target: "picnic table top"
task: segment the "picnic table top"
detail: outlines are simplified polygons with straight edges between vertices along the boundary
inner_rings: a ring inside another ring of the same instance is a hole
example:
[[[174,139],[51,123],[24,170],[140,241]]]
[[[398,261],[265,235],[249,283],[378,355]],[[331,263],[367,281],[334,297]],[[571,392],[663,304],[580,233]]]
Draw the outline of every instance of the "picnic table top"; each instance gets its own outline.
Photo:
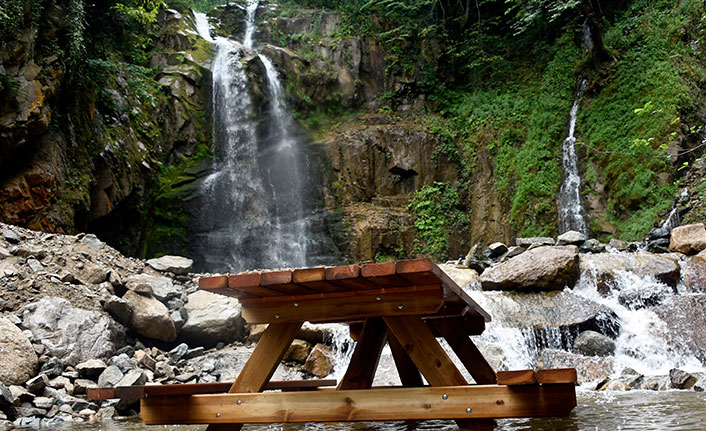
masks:
[[[396,299],[437,295],[432,290],[437,289],[440,303],[437,311],[429,314],[428,307],[416,304],[420,314],[458,315],[487,322],[491,320],[490,315],[482,308],[430,259],[424,258],[392,262],[293,269],[250,271],[232,275],[228,274],[200,278],[199,289],[237,298],[250,309],[273,307],[276,303],[288,302],[297,307],[310,301],[332,301],[331,306],[338,305],[340,301],[355,301],[362,297],[374,297],[378,301],[392,297]],[[258,320],[272,321],[275,319],[262,317]],[[307,317],[302,308],[302,316]],[[273,313],[279,317],[282,313]],[[317,319],[329,321],[333,319]]]

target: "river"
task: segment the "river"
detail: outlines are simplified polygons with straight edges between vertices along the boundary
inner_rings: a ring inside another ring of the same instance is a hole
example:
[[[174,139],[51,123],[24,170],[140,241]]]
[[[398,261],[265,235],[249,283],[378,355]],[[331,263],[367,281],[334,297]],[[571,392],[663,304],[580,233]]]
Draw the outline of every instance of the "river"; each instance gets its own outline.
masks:
[[[497,431],[534,430],[552,430],[573,431],[596,430],[661,430],[682,430],[687,431],[706,430],[706,393],[687,391],[669,391],[657,392],[640,390],[623,392],[598,392],[582,389],[577,392],[578,404],[569,417],[561,418],[506,419],[498,421]],[[327,424],[249,425],[243,427],[243,431],[373,431],[454,430],[458,429],[452,421],[426,421],[424,422],[400,422]],[[107,423],[81,424],[70,424],[56,429],[65,429],[91,431],[181,430],[204,430],[205,426],[147,426],[137,419]]]

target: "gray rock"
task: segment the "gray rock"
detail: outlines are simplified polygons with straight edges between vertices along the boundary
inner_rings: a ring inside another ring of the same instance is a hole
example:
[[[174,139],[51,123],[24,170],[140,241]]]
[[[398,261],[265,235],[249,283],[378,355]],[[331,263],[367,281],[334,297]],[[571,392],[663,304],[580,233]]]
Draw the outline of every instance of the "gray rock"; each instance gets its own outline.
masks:
[[[480,275],[485,269],[489,267],[492,263],[488,257],[483,254],[481,247],[476,243],[469,251],[464,259],[463,265],[467,267],[474,270]]]
[[[14,244],[18,244],[21,240],[21,238],[13,231],[9,229],[8,229],[4,231],[2,235],[3,239],[10,243]]]
[[[55,378],[61,375],[64,369],[64,364],[62,360],[56,357],[52,357],[45,363],[41,366],[40,373],[45,375],[49,378]]]
[[[145,336],[158,340],[170,342],[176,340],[176,327],[170,317],[168,308],[155,298],[141,295],[131,291],[129,291],[125,294],[124,298],[132,303],[134,308],[133,314],[130,323],[130,327],[138,333]]]
[[[0,247],[0,260],[8,258],[12,256],[12,254],[5,248],[1,246]]]
[[[181,295],[182,289],[179,287],[174,285],[171,279],[167,277],[144,274],[130,275],[126,281],[126,286],[129,290],[146,295],[152,295],[165,304],[170,299]]]
[[[81,378],[94,380],[100,376],[105,369],[106,369],[108,365],[100,359],[88,359],[90,360],[81,363],[76,366],[78,373]]]
[[[17,412],[14,406],[14,398],[10,390],[5,385],[0,382],[0,411],[6,415],[9,420],[13,420],[16,418]]]
[[[581,273],[595,281],[597,290],[603,294],[615,288],[616,279],[619,278],[620,273],[625,271],[634,273],[641,277],[651,277],[671,287],[676,287],[680,277],[680,268],[677,257],[670,255],[660,255],[644,252],[636,253],[614,253],[582,254],[579,259],[579,266]]]
[[[146,381],[146,377],[143,371],[139,369],[133,369],[126,373],[120,381],[115,386],[124,386],[143,385]]]
[[[42,341],[48,353],[61,359],[67,365],[74,365],[92,358],[106,358],[111,356],[115,350],[125,344],[125,329],[107,316],[95,311],[86,310],[74,307],[65,299],[54,297],[48,297],[29,305],[23,309],[23,325],[32,332],[34,338]]]
[[[51,408],[54,404],[54,400],[52,398],[46,397],[35,397],[33,403],[37,408],[39,408],[47,410]]]
[[[27,264],[31,270],[31,271],[36,273],[37,272],[42,271],[44,270],[44,266],[37,260],[33,258],[31,258],[27,260]]]
[[[682,370],[678,369],[671,369],[669,375],[671,386],[672,388],[681,389],[689,389],[693,387],[697,382],[697,378],[690,374]]]
[[[600,253],[605,252],[606,246],[596,239],[591,238],[586,240],[580,247],[580,251],[586,253]]]
[[[174,361],[177,362],[182,359],[189,349],[189,346],[185,343],[181,343],[173,349],[172,350],[168,352],[168,356]]]
[[[550,246],[555,244],[554,238],[549,237],[529,237],[525,238],[517,238],[515,245],[520,247],[527,248],[531,246],[540,246],[545,245]]]
[[[521,290],[525,291],[546,290],[561,290],[568,286],[572,288],[578,277],[578,248],[574,246],[542,246],[528,251],[507,261],[496,264],[484,271],[481,277],[481,285],[483,290]]]
[[[170,315],[171,318],[174,323],[177,333],[178,334],[181,330],[185,324],[187,319],[183,318],[185,313],[183,313],[179,310],[174,310]],[[182,310],[184,310],[183,307]]]
[[[592,382],[602,379],[612,374],[614,369],[614,362],[612,357],[603,358],[601,357],[588,357],[578,354],[567,352],[561,350],[545,349],[540,352],[538,360],[538,367],[547,369],[558,368],[575,368],[577,372],[577,383],[582,384]]]
[[[500,242],[496,242],[489,245],[488,248],[489,253],[486,255],[490,258],[495,258],[499,257],[504,254],[508,251],[508,248],[504,243]]]
[[[36,398],[34,394],[22,387],[17,385],[10,385],[9,388],[14,400],[14,404],[16,405],[27,402],[32,402]]]
[[[93,234],[85,234],[81,240],[81,243],[93,249],[98,250],[102,250],[105,246],[105,244],[101,241]]]
[[[625,241],[624,241],[614,238],[610,240],[608,245],[613,248],[619,251],[623,251],[627,249],[629,244]]]
[[[155,370],[156,362],[152,356],[146,352],[142,350],[137,350],[135,356],[137,363],[148,369],[153,371]]]
[[[132,303],[125,299],[114,295],[112,295],[103,303],[103,309],[116,319],[120,323],[124,325],[129,325],[134,309]]]
[[[116,366],[112,365],[107,367],[99,377],[97,382],[99,387],[112,387],[117,385],[124,376],[120,369]]]
[[[606,336],[597,332],[588,330],[581,333],[574,342],[573,349],[574,352],[587,356],[598,356],[603,357],[610,356],[615,352],[616,346],[615,342],[613,340]]]
[[[178,256],[167,255],[162,257],[154,259],[149,259],[146,263],[155,270],[165,272],[171,272],[175,274],[187,274],[191,271],[193,264],[193,260]]]
[[[110,271],[106,267],[90,262],[84,263],[82,268],[78,268],[72,271],[76,278],[84,284],[99,284],[107,281]]]
[[[24,333],[14,324],[8,318],[0,317],[0,382],[6,385],[21,385],[33,376],[34,376],[38,365],[38,358],[30,341]]]
[[[557,237],[556,245],[580,245],[586,240],[586,236],[580,232],[574,231],[567,231]]]
[[[120,354],[110,359],[109,365],[113,366],[117,366],[121,371],[121,372],[126,373],[134,368],[134,364],[131,362],[129,357],[125,354]]]
[[[67,388],[67,386],[71,384],[70,380],[68,378],[61,376],[57,376],[49,381],[47,385],[49,387],[57,389],[66,388]]]
[[[702,363],[706,363],[706,331],[702,328],[706,328],[706,294],[692,294],[688,295],[678,295],[667,298],[662,304],[652,309],[655,314],[665,323],[656,328],[657,332],[676,355],[692,355],[698,358]]]
[[[220,341],[231,342],[242,338],[244,331],[244,321],[241,316],[241,307],[239,302],[235,299],[203,291],[198,291],[189,295],[185,308],[188,313],[188,319],[178,336],[180,340],[192,346],[198,346],[211,347]]]
[[[98,386],[96,382],[92,380],[84,379],[79,378],[74,381],[75,390],[74,394],[86,394],[88,388],[94,388]]]
[[[648,240],[652,240],[664,238],[669,238],[670,236],[670,230],[666,228],[662,227],[657,227],[659,228],[653,228],[648,234],[647,238]]]
[[[638,283],[625,286],[621,289],[618,296],[618,300],[621,305],[633,310],[656,306],[660,304],[673,294],[672,288],[660,283]]]
[[[204,354],[205,350],[203,347],[199,346],[198,347],[191,349],[184,355],[184,359],[190,359],[195,358]]]
[[[168,364],[164,361],[158,361],[155,366],[154,373],[155,377],[162,377],[173,378],[175,374],[174,373],[174,369]]]
[[[129,358],[133,357],[135,353],[135,347],[128,345],[127,345],[117,350],[116,354],[119,355],[125,355]]]

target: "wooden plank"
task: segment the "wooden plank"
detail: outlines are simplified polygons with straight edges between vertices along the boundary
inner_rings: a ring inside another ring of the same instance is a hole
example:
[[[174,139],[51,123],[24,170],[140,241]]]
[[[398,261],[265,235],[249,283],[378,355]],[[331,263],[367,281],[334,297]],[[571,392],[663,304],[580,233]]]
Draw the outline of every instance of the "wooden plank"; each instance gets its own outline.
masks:
[[[318,292],[304,286],[293,283],[293,270],[277,270],[275,271],[263,271],[260,276],[260,286],[263,287],[280,292],[284,295],[299,295],[315,293]]]
[[[577,373],[575,368],[563,368],[561,369],[540,369],[535,371],[535,375],[538,383],[545,384],[577,383]]]
[[[206,290],[223,288],[227,287],[228,283],[228,277],[224,275],[218,275],[220,276],[202,277],[200,278],[198,283],[200,289]]]
[[[418,316],[388,316],[383,318],[390,331],[407,353],[421,373],[432,386],[454,386],[467,384],[466,380],[436,340],[432,333]]]
[[[369,389],[372,385],[382,351],[386,343],[387,333],[387,328],[382,318],[377,317],[366,319],[362,333],[357,343],[346,372],[337,388],[339,390],[364,389]]]
[[[223,423],[232,427],[231,423],[335,422],[348,421],[379,421],[445,419],[567,416],[576,405],[575,388],[573,384],[558,384],[515,387],[493,385],[355,390],[331,391],[317,391],[298,393],[249,393],[198,395],[187,397],[149,397],[141,400],[141,415],[147,425]]]
[[[409,357],[403,347],[397,340],[395,337],[388,337],[388,341],[401,383],[406,387],[420,387],[424,386],[424,383],[420,373],[413,361]]]
[[[234,382],[217,382],[213,383],[205,383],[154,385],[139,385],[126,387],[106,388],[88,388],[87,393],[89,400],[100,400],[122,398],[135,399],[150,396],[174,396],[215,393],[226,393],[232,386]],[[263,390],[281,390],[285,391],[302,390],[313,390],[322,387],[329,387],[336,386],[337,382],[335,379],[324,379],[320,380],[269,381]]]
[[[497,377],[497,383],[501,385],[515,386],[516,385],[532,385],[538,383],[533,370],[514,370],[512,371],[499,371],[496,373]]]
[[[287,322],[308,320],[314,322],[324,322],[356,320],[371,317],[394,315],[416,315],[436,312],[443,304],[442,289],[438,286],[418,286],[405,289],[375,290],[351,292],[345,292],[294,297],[282,300],[270,298],[260,298],[241,301],[242,307],[242,317],[250,324],[273,322],[271,321]]]
[[[360,265],[344,265],[342,266],[330,267],[326,268],[326,280],[341,287],[342,288],[353,291],[374,289],[378,288],[375,284],[365,278],[360,277]]]
[[[396,274],[396,262],[381,262],[383,263],[366,264],[360,267],[360,275],[373,283],[379,288],[387,288],[404,287],[410,285],[410,282],[402,277]]]
[[[242,273],[240,274],[228,276],[228,288],[242,292],[251,297],[272,296],[282,296],[281,292],[256,285],[251,285],[256,279],[259,284],[260,277],[260,273]]]
[[[426,323],[433,327],[447,342],[452,349],[456,354],[477,384],[495,384],[497,380],[495,372],[491,365],[487,361],[469,337],[463,327],[463,323],[455,319],[439,319],[437,320],[430,320]]]
[[[320,292],[330,292],[341,291],[342,288],[326,280],[326,267],[318,267],[314,268],[295,269],[293,272],[292,281],[307,288]]]
[[[472,313],[484,318],[487,322],[491,322],[491,316],[471,298],[446,274],[435,264],[428,258],[404,260],[396,262],[397,273],[407,279],[417,284],[427,284],[430,280],[435,278],[441,281],[444,288],[450,295],[446,297],[447,301],[452,302],[456,300],[469,305]]]
[[[359,340],[363,330],[364,325],[364,321],[362,322],[353,322],[349,324],[349,334],[350,338],[354,341],[358,341]]]

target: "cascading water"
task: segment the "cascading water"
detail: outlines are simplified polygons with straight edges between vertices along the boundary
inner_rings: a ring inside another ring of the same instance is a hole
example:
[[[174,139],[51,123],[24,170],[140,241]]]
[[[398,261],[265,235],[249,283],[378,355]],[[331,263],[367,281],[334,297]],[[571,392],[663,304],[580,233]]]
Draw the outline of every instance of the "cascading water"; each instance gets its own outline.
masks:
[[[586,83],[586,79],[582,78],[579,83],[570,113],[569,129],[567,138],[563,142],[562,149],[563,153],[562,158],[562,164],[564,172],[564,178],[561,186],[559,198],[559,229],[560,233],[572,230],[580,232],[584,234],[588,234],[588,230],[585,216],[580,196],[581,181],[575,147],[575,130],[579,103],[585,89]]]
[[[253,36],[255,32],[255,18],[258,2],[254,0],[247,5],[245,30],[242,43],[221,37],[211,38],[207,16],[195,12],[197,30],[202,37],[213,44],[215,52],[211,66],[213,78],[212,104],[214,140],[214,158],[208,175],[201,181],[199,194],[192,211],[195,220],[192,238],[195,265],[202,271],[224,272],[256,268],[297,267],[313,263],[308,257],[312,253],[310,246],[322,242],[311,233],[312,218],[318,217],[305,204],[311,192],[307,182],[309,168],[306,156],[301,150],[294,122],[287,110],[277,72],[269,59],[253,48]],[[255,106],[250,94],[250,85],[244,65],[245,61],[260,62],[265,74],[268,103],[261,117],[255,118]]]

